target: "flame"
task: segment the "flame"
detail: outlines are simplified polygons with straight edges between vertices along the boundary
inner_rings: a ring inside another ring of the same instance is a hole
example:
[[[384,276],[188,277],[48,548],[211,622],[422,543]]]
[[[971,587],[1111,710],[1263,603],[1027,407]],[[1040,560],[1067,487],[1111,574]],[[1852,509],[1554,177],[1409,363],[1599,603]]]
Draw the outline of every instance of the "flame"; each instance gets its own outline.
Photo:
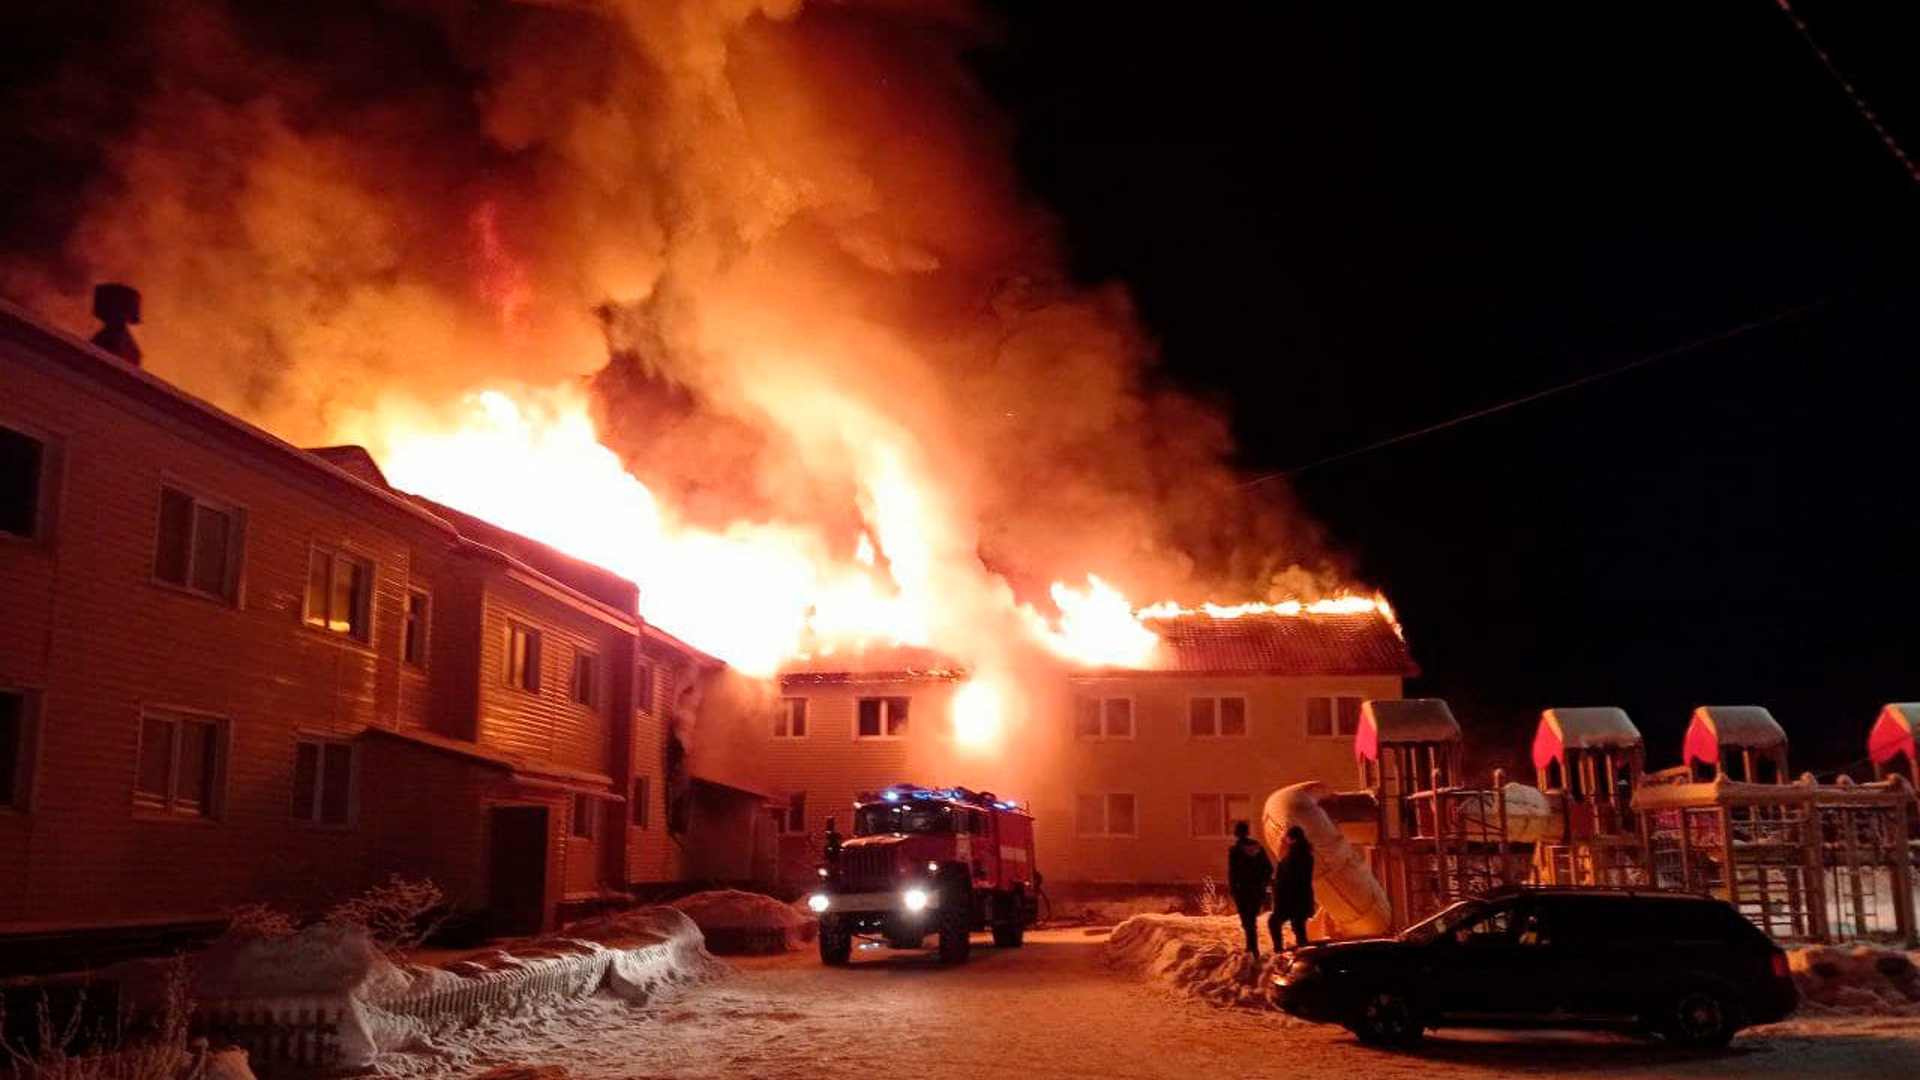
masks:
[[[959,687],[950,703],[953,732],[956,742],[963,746],[976,747],[997,745],[1001,734],[1004,710],[1002,699],[997,686],[988,679],[974,678]]]
[[[1150,668],[1159,646],[1159,637],[1141,623],[1131,604],[1119,591],[1097,576],[1089,573],[1085,590],[1078,590],[1061,582],[1052,583],[1049,593],[1061,614],[1056,624],[1050,625],[1035,615],[1039,639],[1058,656],[1084,665],[1138,668]]]

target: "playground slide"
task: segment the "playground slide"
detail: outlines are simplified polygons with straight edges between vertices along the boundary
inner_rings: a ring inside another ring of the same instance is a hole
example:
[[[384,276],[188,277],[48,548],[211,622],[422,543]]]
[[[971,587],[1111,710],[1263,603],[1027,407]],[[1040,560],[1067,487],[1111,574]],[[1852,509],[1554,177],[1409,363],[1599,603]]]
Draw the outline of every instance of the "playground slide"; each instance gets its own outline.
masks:
[[[1314,880],[1316,900],[1331,922],[1336,936],[1350,937],[1386,934],[1391,923],[1389,899],[1380,883],[1373,876],[1362,853],[1351,844],[1318,802],[1332,792],[1330,785],[1315,781],[1287,786],[1269,796],[1262,811],[1262,836],[1268,848],[1277,855],[1283,849],[1283,837],[1288,827],[1299,824],[1315,849]]]

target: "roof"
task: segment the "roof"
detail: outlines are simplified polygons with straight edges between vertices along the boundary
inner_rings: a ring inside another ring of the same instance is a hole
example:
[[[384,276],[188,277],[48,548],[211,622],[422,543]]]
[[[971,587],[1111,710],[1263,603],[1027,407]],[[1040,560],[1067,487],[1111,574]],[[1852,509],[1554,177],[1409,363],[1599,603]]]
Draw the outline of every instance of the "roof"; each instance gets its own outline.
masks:
[[[1355,735],[1355,754],[1357,759],[1375,760],[1380,746],[1411,743],[1456,742],[1462,738],[1461,728],[1443,698],[1368,700],[1362,703],[1359,727]]]
[[[1920,753],[1916,753],[1916,734],[1920,732],[1920,702],[1889,703],[1884,706],[1870,731],[1868,742],[1869,757],[1876,763],[1884,765],[1903,755],[1911,761],[1920,759]]]
[[[635,617],[638,607],[638,585],[609,570],[566,554],[546,544],[423,496],[401,492],[402,496],[449,522],[463,538],[504,553],[517,562],[629,618]]]
[[[390,739],[462,758],[511,773],[519,777],[557,782],[570,788],[599,794],[613,783],[611,777],[602,773],[571,768],[527,758],[492,747],[422,731],[369,727],[362,732],[363,737]]]
[[[851,682],[946,681],[966,677],[967,671],[958,661],[926,647],[900,644],[814,654],[784,665],[780,673],[781,682],[818,684]]]
[[[1683,746],[1683,759],[1690,763],[1696,760],[1711,763],[1719,761],[1718,747],[1731,746],[1755,749],[1772,749],[1786,746],[1788,739],[1784,730],[1765,707],[1757,706],[1703,706],[1694,709]]]
[[[1621,749],[1643,746],[1643,738],[1624,710],[1616,707],[1569,707],[1543,710],[1536,732],[1532,751],[1533,763],[1538,768],[1556,760],[1564,761],[1565,751],[1571,749]]]
[[[1145,620],[1145,625],[1160,636],[1159,665],[1153,670],[1176,674],[1239,675],[1310,675],[1373,674],[1411,676],[1419,673],[1404,641],[1390,621],[1377,612],[1350,614],[1249,614],[1223,619],[1202,614]]]

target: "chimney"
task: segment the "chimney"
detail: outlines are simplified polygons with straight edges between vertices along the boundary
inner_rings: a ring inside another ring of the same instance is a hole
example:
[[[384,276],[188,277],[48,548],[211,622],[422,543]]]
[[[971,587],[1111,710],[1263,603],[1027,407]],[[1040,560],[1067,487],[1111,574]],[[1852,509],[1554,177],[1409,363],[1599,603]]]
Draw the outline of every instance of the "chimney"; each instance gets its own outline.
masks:
[[[141,353],[129,327],[140,322],[140,293],[130,286],[117,283],[104,283],[95,286],[92,312],[102,323],[101,329],[89,340],[95,345],[120,357],[135,366],[141,366]]]

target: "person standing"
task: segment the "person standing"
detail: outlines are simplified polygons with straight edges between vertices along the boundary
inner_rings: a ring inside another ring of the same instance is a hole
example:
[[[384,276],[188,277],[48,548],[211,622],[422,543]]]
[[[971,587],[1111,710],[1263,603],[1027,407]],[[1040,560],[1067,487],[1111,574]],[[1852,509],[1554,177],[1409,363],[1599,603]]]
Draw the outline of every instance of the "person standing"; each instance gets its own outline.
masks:
[[[1305,924],[1316,908],[1313,886],[1314,851],[1301,826],[1293,825],[1286,830],[1283,850],[1274,873],[1273,908],[1268,925],[1275,952],[1282,951],[1282,922],[1291,925],[1297,949],[1309,943]]]
[[[1262,906],[1272,864],[1263,846],[1249,835],[1248,822],[1240,821],[1233,825],[1234,842],[1228,853],[1228,885],[1244,931],[1247,951],[1257,960],[1259,954],[1257,926],[1258,915]]]

